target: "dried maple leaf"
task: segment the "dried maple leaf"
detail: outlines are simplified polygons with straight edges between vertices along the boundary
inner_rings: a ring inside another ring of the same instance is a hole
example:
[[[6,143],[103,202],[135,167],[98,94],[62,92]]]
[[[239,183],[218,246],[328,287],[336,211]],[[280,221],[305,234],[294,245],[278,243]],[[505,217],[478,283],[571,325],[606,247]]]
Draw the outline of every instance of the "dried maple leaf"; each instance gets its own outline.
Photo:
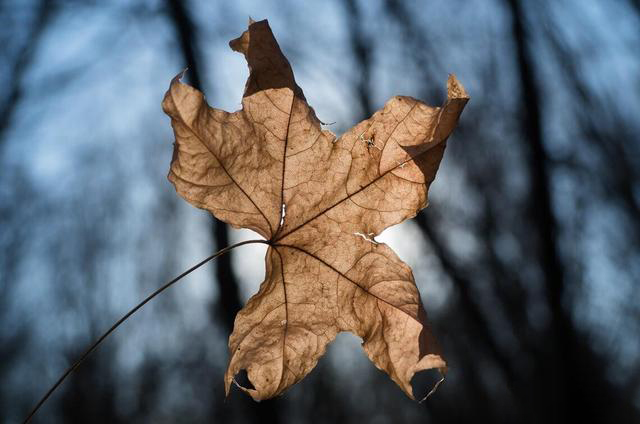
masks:
[[[443,372],[447,364],[434,349],[420,297],[411,270],[388,246],[375,242],[374,237],[386,228],[416,215],[427,203],[427,192],[441,160],[447,139],[469,97],[453,75],[448,78],[448,99],[442,108],[430,107],[411,97],[395,97],[371,117],[336,139],[331,132],[321,129],[321,124],[296,83],[290,66],[266,21],[252,22],[242,36],[230,42],[231,48],[245,55],[250,71],[240,111],[230,113],[209,107],[200,91],[181,83],[179,74],[172,82],[163,102],[164,111],[171,117],[176,140],[169,178],[180,195],[190,202],[237,228],[249,228],[263,235],[269,247],[266,256],[266,277],[258,292],[238,314],[229,340],[230,358],[225,380],[227,395],[236,374],[244,368],[254,388],[241,388],[257,400],[276,396],[309,373],[339,331],[351,331],[362,338],[364,350],[376,366],[385,372],[413,399],[410,381],[416,372],[437,367]]]

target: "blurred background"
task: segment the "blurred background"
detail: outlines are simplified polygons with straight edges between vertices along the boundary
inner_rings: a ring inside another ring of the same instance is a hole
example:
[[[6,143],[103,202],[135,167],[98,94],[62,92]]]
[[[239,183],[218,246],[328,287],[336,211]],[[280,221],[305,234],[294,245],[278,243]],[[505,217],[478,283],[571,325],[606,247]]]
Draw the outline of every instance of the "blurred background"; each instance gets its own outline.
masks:
[[[439,106],[445,98],[447,73],[455,73],[472,97],[451,140],[431,194],[431,206],[413,220],[388,230],[381,236],[412,267],[435,333],[451,366],[446,383],[423,404],[413,402],[367,360],[355,335],[340,335],[313,373],[281,397],[257,404],[236,389],[224,400],[223,375],[228,357],[226,345],[236,311],[257,288],[264,274],[264,245],[243,247],[195,272],[140,311],[101,346],[39,411],[37,423],[414,423],[491,422],[495,423],[640,422],[640,87],[640,1],[508,0],[465,1],[333,0],[323,2],[171,0],[0,0],[0,415],[0,423],[19,422],[57,377],[95,338],[148,293],[219,248],[255,235],[230,229],[179,198],[166,178],[174,141],[168,118],[159,105],[172,77],[189,65],[187,81],[203,89],[211,106],[231,111],[238,109],[248,71],[243,56],[230,50],[227,43],[245,31],[249,17],[268,20],[310,104],[337,135],[380,108],[391,95],[410,95]]]

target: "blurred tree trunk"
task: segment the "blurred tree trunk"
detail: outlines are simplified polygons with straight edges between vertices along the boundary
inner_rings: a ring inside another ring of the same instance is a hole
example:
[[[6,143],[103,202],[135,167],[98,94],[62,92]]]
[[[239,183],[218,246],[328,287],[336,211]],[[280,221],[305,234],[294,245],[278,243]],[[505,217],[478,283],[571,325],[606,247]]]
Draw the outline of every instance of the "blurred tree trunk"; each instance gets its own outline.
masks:
[[[189,68],[187,75],[192,85],[200,90],[204,89],[202,73],[203,66],[202,51],[199,44],[196,26],[190,16],[187,6],[188,2],[181,0],[166,0],[170,17],[179,39],[183,59]],[[232,252],[216,259],[214,263],[216,281],[218,282],[218,299],[212,307],[212,315],[221,322],[228,335],[233,331],[235,316],[242,306],[239,293],[239,283],[232,266]],[[258,403],[253,401],[244,394],[239,398],[254,422],[278,423],[278,407],[280,402],[276,399]],[[217,250],[229,245],[229,230],[227,224],[212,217],[212,223],[211,232]],[[225,413],[226,409],[216,401],[218,411],[212,411],[212,415],[222,420],[230,421],[234,418]]]
[[[528,152],[528,163],[530,186],[530,215],[538,233],[537,250],[543,282],[551,315],[551,322],[549,326],[548,354],[551,360],[547,361],[538,360],[536,366],[543,377],[535,380],[540,383],[544,383],[545,387],[540,384],[533,391],[548,390],[548,414],[550,422],[568,422],[569,412],[580,410],[574,402],[578,400],[570,390],[570,377],[574,374],[570,351],[573,337],[570,320],[563,306],[565,287],[564,270],[560,260],[557,245],[557,229],[551,203],[549,163],[545,150],[542,132],[542,106],[540,94],[534,74],[532,54],[525,26],[525,18],[522,6],[518,0],[508,0],[507,5],[512,14],[512,28],[516,49],[516,58],[519,74],[519,81],[522,92],[520,98],[525,99],[521,105],[520,116],[522,128],[523,141]]]
[[[538,357],[536,367],[539,371],[536,392],[547,391],[548,412],[546,422],[566,423],[570,421],[583,422],[605,422],[614,399],[610,398],[613,388],[606,380],[603,363],[594,353],[573,322],[567,306],[565,269],[560,255],[558,226],[553,211],[551,196],[551,161],[545,149],[543,132],[544,104],[536,76],[534,54],[532,47],[533,40],[524,1],[516,0],[507,0],[506,4],[512,15],[512,28],[516,52],[516,60],[521,90],[521,116],[523,140],[528,150],[528,164],[531,190],[530,215],[538,236],[537,249],[541,273],[551,317],[548,329],[548,346],[544,351],[549,358]],[[602,402],[608,397],[611,402]],[[574,279],[573,284],[580,283]]]
[[[373,114],[372,102],[370,93],[371,89],[371,81],[372,55],[373,51],[371,41],[367,36],[362,25],[363,17],[357,0],[345,0],[344,3],[346,7],[348,35],[352,52],[356,63],[356,69],[360,70],[356,77],[354,91],[363,117],[368,118]]]

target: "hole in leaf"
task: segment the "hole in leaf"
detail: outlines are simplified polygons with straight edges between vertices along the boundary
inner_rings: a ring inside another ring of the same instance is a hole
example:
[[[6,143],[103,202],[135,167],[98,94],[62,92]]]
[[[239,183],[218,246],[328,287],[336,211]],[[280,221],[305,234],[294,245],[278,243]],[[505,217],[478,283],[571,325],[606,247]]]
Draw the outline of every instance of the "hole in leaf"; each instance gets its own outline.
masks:
[[[442,379],[442,375],[435,367],[434,369],[424,370],[415,374],[411,381],[411,383],[415,399],[421,401],[431,394],[433,390],[439,383]]]
[[[236,374],[235,378],[236,382],[241,386],[247,389],[255,389],[255,388],[249,379],[247,371],[245,369],[242,369]]]

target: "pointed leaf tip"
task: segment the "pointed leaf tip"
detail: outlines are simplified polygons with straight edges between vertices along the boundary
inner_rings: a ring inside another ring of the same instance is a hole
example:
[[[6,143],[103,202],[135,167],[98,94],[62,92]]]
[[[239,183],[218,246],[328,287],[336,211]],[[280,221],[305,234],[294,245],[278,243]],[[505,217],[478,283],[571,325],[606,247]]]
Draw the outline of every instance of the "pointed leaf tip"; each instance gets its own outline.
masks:
[[[450,74],[448,78],[447,84],[448,98],[455,99],[470,99],[465,89],[454,74]]]

